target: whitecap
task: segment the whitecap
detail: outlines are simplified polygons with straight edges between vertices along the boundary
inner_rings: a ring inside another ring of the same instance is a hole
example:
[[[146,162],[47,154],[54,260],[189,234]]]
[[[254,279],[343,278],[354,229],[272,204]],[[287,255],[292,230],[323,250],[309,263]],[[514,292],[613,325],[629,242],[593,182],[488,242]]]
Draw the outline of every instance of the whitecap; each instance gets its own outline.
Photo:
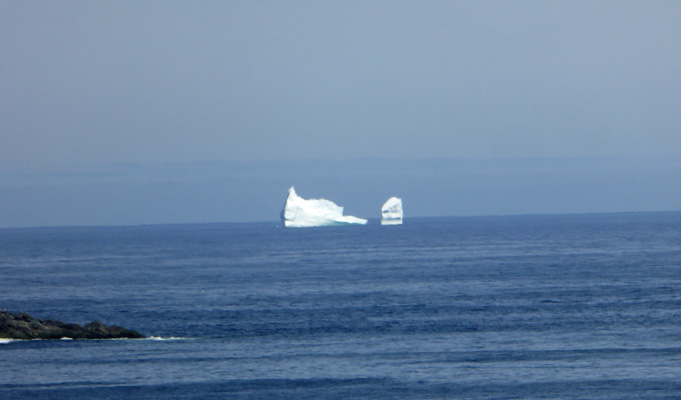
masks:
[[[179,337],[163,337],[151,336],[145,339],[148,339],[146,340],[161,341],[179,340],[183,340],[187,338]]]

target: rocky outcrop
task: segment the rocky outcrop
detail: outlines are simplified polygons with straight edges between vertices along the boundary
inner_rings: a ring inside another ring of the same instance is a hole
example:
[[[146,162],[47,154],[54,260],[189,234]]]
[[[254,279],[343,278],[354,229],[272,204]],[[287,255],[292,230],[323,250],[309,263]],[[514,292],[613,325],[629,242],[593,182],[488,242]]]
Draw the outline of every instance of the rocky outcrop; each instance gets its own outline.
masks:
[[[71,324],[53,320],[38,320],[25,313],[12,313],[4,311],[0,311],[0,338],[11,339],[61,339],[65,338],[76,339],[106,339],[129,338],[142,338],[146,337],[135,331],[126,329],[118,326],[109,326],[105,325],[100,322],[92,322],[83,326],[75,324]]]

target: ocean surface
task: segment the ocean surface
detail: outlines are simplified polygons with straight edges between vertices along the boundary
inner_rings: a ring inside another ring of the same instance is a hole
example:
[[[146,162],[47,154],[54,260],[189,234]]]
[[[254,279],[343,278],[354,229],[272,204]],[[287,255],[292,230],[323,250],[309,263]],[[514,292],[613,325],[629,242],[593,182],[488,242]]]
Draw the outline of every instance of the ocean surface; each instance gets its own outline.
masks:
[[[381,226],[374,219],[368,226],[286,229],[276,223],[0,229],[0,309],[81,324],[96,320],[133,329],[153,338],[137,340],[0,341],[0,399],[195,399],[256,398],[324,399],[328,398],[409,399],[450,398],[477,399],[681,399],[681,212],[653,213],[406,219],[403,226]]]

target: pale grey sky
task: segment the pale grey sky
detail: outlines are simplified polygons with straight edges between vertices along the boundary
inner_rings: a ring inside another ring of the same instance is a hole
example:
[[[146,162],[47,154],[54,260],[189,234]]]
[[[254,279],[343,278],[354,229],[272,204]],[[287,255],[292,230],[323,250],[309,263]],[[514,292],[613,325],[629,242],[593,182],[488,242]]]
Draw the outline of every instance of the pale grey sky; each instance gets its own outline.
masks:
[[[214,178],[230,183],[234,172],[228,169],[216,178],[215,165],[229,165],[266,172],[258,177],[272,190],[258,194],[253,181],[228,189],[232,200],[224,199],[224,209],[246,209],[256,195],[284,194],[290,180],[306,198],[325,195],[299,186],[294,175],[287,179],[269,178],[267,166],[294,172],[296,162],[308,160],[319,169],[327,160],[340,162],[326,176],[327,184],[358,195],[345,201],[362,203],[351,173],[339,176],[359,159],[400,161],[393,172],[375,178],[382,182],[408,174],[413,180],[401,190],[411,192],[423,181],[446,188],[460,165],[412,174],[410,160],[483,160],[494,166],[496,160],[558,160],[574,167],[574,160],[598,160],[593,177],[610,177],[634,193],[640,182],[632,178],[642,165],[656,165],[648,182],[667,180],[667,188],[649,187],[649,202],[614,205],[588,191],[589,174],[582,169],[569,171],[583,207],[569,207],[524,201],[527,190],[551,183],[542,165],[515,175],[498,170],[498,186],[518,195],[517,206],[481,198],[442,209],[425,205],[441,199],[425,199],[415,215],[452,215],[502,213],[679,209],[677,162],[681,155],[681,1],[228,1],[64,1],[0,1],[0,225],[176,222],[275,219],[279,209],[259,219],[260,211],[209,214],[201,186]],[[157,204],[157,217],[127,212],[125,218],[112,218],[110,205],[95,192],[129,193],[140,173],[148,180],[138,188],[145,198],[121,200],[128,207]],[[160,185],[178,180],[196,180],[174,194],[182,199],[173,209]],[[483,176],[478,183],[495,192],[495,180]],[[459,195],[455,187],[431,196]],[[357,177],[365,177],[377,163],[368,165]],[[192,166],[210,163],[210,173]],[[383,190],[374,197],[401,195]]]

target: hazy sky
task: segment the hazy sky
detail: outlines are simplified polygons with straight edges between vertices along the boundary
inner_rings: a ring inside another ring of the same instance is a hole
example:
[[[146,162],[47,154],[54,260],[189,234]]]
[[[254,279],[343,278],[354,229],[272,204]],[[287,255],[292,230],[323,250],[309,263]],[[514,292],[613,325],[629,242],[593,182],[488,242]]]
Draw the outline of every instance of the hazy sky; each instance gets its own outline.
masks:
[[[112,219],[105,206],[77,213],[81,203],[97,204],[96,190],[119,193],[146,176],[146,197],[130,204],[155,204],[164,193],[148,189],[188,174],[207,188],[212,178],[230,184],[235,170],[273,165],[275,170],[293,168],[288,161],[346,161],[336,166],[343,171],[357,159],[421,160],[428,159],[471,160],[583,159],[636,160],[619,168],[595,169],[596,176],[633,171],[651,160],[674,188],[681,180],[674,160],[671,170],[659,161],[681,158],[681,1],[58,1],[3,1],[0,7],[0,225],[180,222],[195,220],[257,220],[258,210],[231,214],[184,214],[176,210],[202,207],[200,200],[183,203],[151,220],[142,213]],[[417,215],[570,211],[569,207],[502,207],[488,206],[464,212],[454,204],[448,210],[418,209]],[[223,202],[228,210],[252,201],[252,183],[229,189],[234,199]],[[281,197],[295,176],[270,180],[267,169],[257,178]],[[419,177],[409,173],[411,164],[403,163],[395,167],[415,180],[402,191],[412,191],[432,172],[423,168]],[[356,192],[350,174],[332,181],[341,172],[331,169],[327,175],[329,187],[342,183],[348,192]],[[635,206],[612,206],[591,197],[593,205],[575,211],[613,211]],[[449,185],[457,167],[448,164],[436,186]],[[675,188],[669,205],[642,204],[639,209],[673,208],[680,196]],[[524,168],[526,187],[542,187],[528,177],[544,172],[539,165],[534,173]],[[61,204],[56,192],[65,193],[64,207],[48,212],[44,204]],[[204,193],[190,187],[176,191],[199,200]],[[649,197],[670,199],[669,188],[658,188]],[[495,180],[508,186],[513,176],[501,171]],[[137,166],[123,175],[107,174],[127,165]],[[297,184],[292,182],[304,197],[320,197]],[[261,220],[275,219],[284,198],[276,198],[277,210]],[[61,213],[62,219],[36,219],[36,215]],[[635,193],[636,182],[622,180],[622,186]],[[223,175],[216,176],[215,167],[231,163]],[[197,164],[212,163],[212,168],[190,169]],[[581,169],[569,176],[589,176]],[[375,177],[384,183],[389,175]]]

